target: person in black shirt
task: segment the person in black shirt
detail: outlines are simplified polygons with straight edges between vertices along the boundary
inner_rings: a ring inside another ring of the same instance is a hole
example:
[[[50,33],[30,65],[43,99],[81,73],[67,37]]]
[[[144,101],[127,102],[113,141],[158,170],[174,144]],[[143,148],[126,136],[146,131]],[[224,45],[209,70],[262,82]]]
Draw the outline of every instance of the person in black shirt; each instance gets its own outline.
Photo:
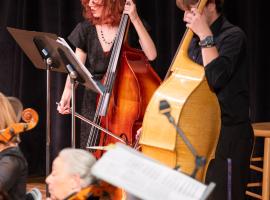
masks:
[[[28,172],[28,167],[27,162],[18,145],[20,141],[18,135],[14,135],[8,142],[0,138],[0,191],[4,191],[8,194],[10,199],[15,200],[20,200],[25,199],[26,195],[26,183]],[[17,117],[15,112],[12,106],[7,98],[0,92],[0,134],[4,129],[13,124],[17,122]]]
[[[11,199],[18,200],[16,199],[20,200],[25,199],[26,191],[26,185],[27,175],[28,169],[26,160],[24,156],[17,145],[17,141],[12,140],[14,141],[7,143],[9,144],[4,144],[0,142],[0,188],[6,191]]]
[[[254,136],[249,117],[249,88],[247,54],[247,48],[246,37],[244,33],[240,28],[233,25],[221,14],[222,10],[223,0],[209,0],[206,5],[201,14],[197,11],[198,0],[176,0],[176,3],[179,8],[185,11],[184,18],[187,27],[191,29],[195,34],[189,48],[189,55],[192,60],[204,66],[206,78],[210,87],[216,93],[221,109],[221,129],[218,143],[215,154],[215,159],[211,161],[206,174],[206,183],[215,182],[216,186],[213,193],[213,199],[218,200],[228,199],[239,200],[245,199],[245,193],[249,172],[249,165],[253,144],[253,140]]]

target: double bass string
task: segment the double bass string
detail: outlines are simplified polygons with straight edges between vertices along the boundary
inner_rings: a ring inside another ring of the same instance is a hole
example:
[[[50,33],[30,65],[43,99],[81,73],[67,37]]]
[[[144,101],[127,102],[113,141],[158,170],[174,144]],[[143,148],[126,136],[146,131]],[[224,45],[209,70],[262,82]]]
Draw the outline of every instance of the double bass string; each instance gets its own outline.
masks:
[[[100,97],[100,99],[98,103],[97,110],[94,117],[94,122],[98,124],[100,124],[101,120],[101,116],[105,116],[106,111],[104,111],[104,104],[107,104],[105,108],[106,110],[108,105],[108,104],[112,90],[114,81],[116,77],[116,68],[117,66],[122,45],[125,32],[126,24],[127,26],[128,16],[124,14],[123,15],[121,19],[117,36],[117,39],[114,44],[112,53],[107,72],[105,78],[105,90],[104,94]],[[87,143],[87,147],[92,146],[96,146],[98,142],[99,138],[99,132],[100,132],[97,128],[92,126],[89,135]]]
[[[114,61],[116,57],[116,48],[115,48],[118,43],[119,39],[118,40],[120,33],[119,35],[118,33],[116,42],[114,45],[109,65],[105,78],[104,83],[105,81],[105,90],[104,94],[100,97],[100,99],[98,103],[97,110],[95,114],[94,121],[95,123],[100,124],[101,120],[101,110],[104,104],[105,100],[105,95],[109,93],[109,82],[111,75],[112,77],[111,73]],[[90,133],[88,138],[87,147],[97,145],[98,139],[99,130],[95,127],[92,126]],[[123,19],[122,17],[120,25],[121,24],[122,24]]]

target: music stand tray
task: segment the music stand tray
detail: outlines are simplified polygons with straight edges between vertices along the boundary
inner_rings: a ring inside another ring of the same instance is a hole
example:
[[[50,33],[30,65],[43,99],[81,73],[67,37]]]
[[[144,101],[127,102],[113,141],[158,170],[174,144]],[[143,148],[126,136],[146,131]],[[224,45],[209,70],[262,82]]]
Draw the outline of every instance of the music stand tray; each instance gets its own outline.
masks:
[[[9,27],[7,27],[7,29],[14,39],[36,68],[46,70],[47,66],[40,54],[34,42],[33,43],[34,38],[37,38],[44,39],[46,35],[46,37],[56,40],[57,39],[57,35],[52,33],[48,33],[42,32],[23,30]],[[57,63],[59,63],[55,60],[58,60],[53,56],[51,56],[54,61],[54,66],[49,70],[65,73],[67,73],[64,66],[60,67]],[[52,49],[48,46],[47,45],[46,47],[50,53]]]
[[[77,80],[81,84],[97,93],[102,94],[104,90],[104,86],[100,82],[93,80],[91,73],[87,69],[76,57],[74,53],[67,43],[63,38],[57,37],[57,35],[50,33],[23,30],[9,27],[6,28],[24,52],[31,61],[35,66],[37,68],[46,70],[47,66],[39,52],[34,42],[35,37],[41,40],[44,45],[44,47],[49,53],[52,60],[52,64],[50,67],[50,71],[54,71],[64,73],[69,73],[66,69],[66,65],[59,54],[59,48],[63,51],[79,76]]]

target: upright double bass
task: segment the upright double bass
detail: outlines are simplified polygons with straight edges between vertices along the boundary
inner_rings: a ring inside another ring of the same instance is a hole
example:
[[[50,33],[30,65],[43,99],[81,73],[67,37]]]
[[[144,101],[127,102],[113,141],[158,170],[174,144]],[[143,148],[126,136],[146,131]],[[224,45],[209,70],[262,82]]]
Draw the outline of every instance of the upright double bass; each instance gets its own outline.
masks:
[[[166,164],[171,167],[180,166],[181,171],[191,174],[195,166],[195,159],[194,157],[178,135],[175,129],[168,121],[166,117],[159,112],[159,104],[161,100],[167,100],[171,107],[171,113],[180,128],[197,151],[199,155],[206,158],[206,165],[198,171],[196,178],[199,180],[203,180],[210,159],[214,157],[214,153],[219,135],[220,127],[220,109],[216,95],[211,91],[205,78],[205,74],[203,66],[195,63],[188,56],[188,49],[194,33],[189,29],[187,29],[169,69],[166,78],[153,95],[147,107],[142,126],[142,134],[140,139],[140,143],[143,153]],[[207,0],[201,0],[198,5],[198,9],[201,13],[207,1]]]
[[[152,95],[159,85],[161,81],[159,77],[150,65],[147,58],[141,50],[131,48],[127,43],[127,37],[129,21],[129,17],[127,14],[123,14],[119,25],[119,29],[114,44],[107,72],[103,81],[103,85],[105,86],[105,91],[103,95],[99,97],[99,101],[97,107],[95,116],[93,121],[122,139],[128,145],[133,146],[136,140],[135,137],[137,129],[141,126],[146,107]],[[89,136],[87,147],[104,146],[119,141],[111,136],[99,131],[96,127],[92,127]],[[93,153],[98,159],[101,155],[102,151],[97,151]]]

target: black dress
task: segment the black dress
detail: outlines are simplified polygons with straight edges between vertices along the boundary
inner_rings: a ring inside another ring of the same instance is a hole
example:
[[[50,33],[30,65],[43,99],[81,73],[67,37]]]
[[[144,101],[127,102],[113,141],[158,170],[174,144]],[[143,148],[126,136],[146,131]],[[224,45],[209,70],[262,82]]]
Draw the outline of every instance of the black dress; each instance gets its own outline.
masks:
[[[253,144],[253,130],[249,118],[249,68],[247,62],[247,47],[245,34],[241,29],[229,23],[224,16],[220,16],[211,26],[219,56],[207,65],[205,67],[205,74],[209,85],[213,90],[217,96],[221,110],[221,130],[214,160],[210,162],[207,173],[206,182],[214,182],[217,184],[213,194],[213,200],[228,200],[228,194],[231,194],[233,200],[240,200],[245,199],[245,193],[249,172],[249,162]],[[201,48],[198,44],[200,38],[194,37],[190,46],[189,55],[195,62],[202,64]],[[231,158],[231,164],[232,172],[229,176],[228,164]],[[230,184],[230,175],[232,181]]]
[[[11,199],[14,200],[22,200],[26,198],[26,183],[28,172],[28,166],[26,161],[22,153],[18,147],[13,147],[5,149],[1,152],[0,153],[0,190],[2,191],[6,191]]]
[[[110,58],[111,52],[104,52],[100,43],[96,30],[95,26],[91,24],[87,21],[83,21],[78,24],[69,36],[68,39],[75,47],[81,49],[87,53],[86,67],[94,77],[97,80],[101,80],[105,73],[106,73]],[[82,100],[81,99],[80,104],[81,109],[80,113],[88,119],[92,120],[95,114],[97,101],[97,94],[94,92],[86,88],[83,93]],[[80,131],[80,148],[85,148],[87,143],[91,127],[91,126],[81,120]]]

